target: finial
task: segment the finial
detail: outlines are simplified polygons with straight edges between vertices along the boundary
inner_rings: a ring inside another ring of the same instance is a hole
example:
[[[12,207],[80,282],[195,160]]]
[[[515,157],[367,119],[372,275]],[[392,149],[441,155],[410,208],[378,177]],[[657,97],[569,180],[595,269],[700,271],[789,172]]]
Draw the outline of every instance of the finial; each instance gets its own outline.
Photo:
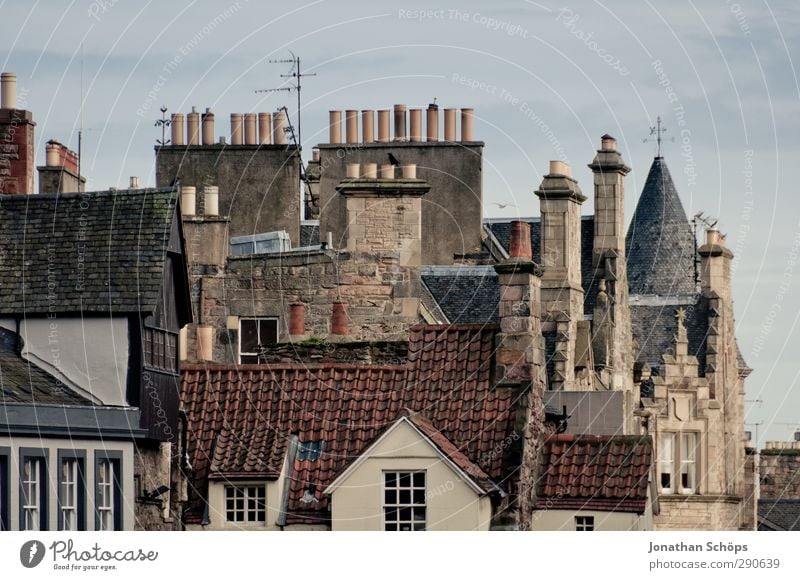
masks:
[[[668,130],[664,127],[662,127],[662,120],[659,114],[657,117],[657,122],[655,126],[651,126],[649,136],[648,138],[643,139],[643,142],[653,141],[654,140],[657,144],[657,158],[660,158],[662,155],[661,150],[661,146],[663,139],[662,135]],[[674,138],[669,139],[674,143]],[[655,135],[654,139],[652,137]]]

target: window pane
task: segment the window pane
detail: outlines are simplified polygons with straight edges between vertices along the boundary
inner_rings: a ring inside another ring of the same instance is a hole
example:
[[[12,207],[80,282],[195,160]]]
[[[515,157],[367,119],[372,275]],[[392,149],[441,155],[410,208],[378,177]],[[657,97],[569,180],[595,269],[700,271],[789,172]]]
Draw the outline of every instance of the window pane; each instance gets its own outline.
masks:
[[[399,495],[399,503],[402,504],[410,504],[411,502],[411,491],[409,490],[400,490]]]
[[[414,487],[425,488],[425,472],[418,472],[413,474]]]
[[[425,491],[423,490],[415,490],[413,493],[413,503],[416,504],[425,504]]]
[[[278,342],[277,320],[259,320],[259,344],[270,344]]]
[[[396,478],[397,474],[393,472],[388,472],[386,473],[385,474],[385,483],[386,487],[395,487],[396,485]]]
[[[241,353],[255,353],[258,345],[258,332],[257,321],[253,320],[240,320],[240,327]]]
[[[401,473],[400,475],[399,486],[402,487],[411,487],[411,474],[409,473]]]
[[[388,490],[388,488],[385,492],[385,496],[384,503],[392,505],[397,503],[397,492],[394,490]]]

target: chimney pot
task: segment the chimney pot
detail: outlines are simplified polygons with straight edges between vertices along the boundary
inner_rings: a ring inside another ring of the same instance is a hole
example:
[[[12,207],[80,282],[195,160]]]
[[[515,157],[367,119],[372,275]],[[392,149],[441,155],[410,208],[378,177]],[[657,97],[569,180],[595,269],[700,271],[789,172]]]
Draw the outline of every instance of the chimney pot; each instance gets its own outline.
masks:
[[[240,113],[231,113],[230,117],[231,127],[231,145],[243,145],[243,115]]]
[[[369,179],[377,179],[377,163],[364,163],[363,177]]]
[[[347,310],[347,304],[343,302],[334,302],[332,306],[332,311],[331,330],[332,334],[342,336],[347,334],[348,327]]]
[[[551,160],[549,163],[549,175],[559,175],[563,176],[572,177],[571,169],[569,165],[559,160]]]
[[[414,142],[422,142],[422,109],[411,109],[409,113],[410,123],[409,141]]]
[[[130,179],[130,184],[129,188],[132,189],[139,189],[140,187],[139,180],[138,176],[131,176]]]
[[[265,145],[272,144],[271,135],[272,127],[271,114],[267,112],[262,112],[258,114],[259,143]]]
[[[185,216],[194,216],[196,212],[196,188],[192,186],[181,186],[181,213]]]
[[[390,142],[390,115],[391,111],[387,109],[382,109],[378,111],[378,142],[385,143]]]
[[[318,162],[320,161],[320,152],[319,148],[313,148],[312,151],[312,160]]]
[[[456,142],[456,109],[444,109],[444,140],[448,142]]]
[[[346,110],[346,144],[356,144],[359,142],[358,127],[358,110]]]
[[[474,141],[474,109],[470,108],[463,108],[461,111],[461,142],[469,142]]]
[[[329,113],[329,143],[334,144],[342,144],[342,112],[338,110],[331,110]]]
[[[244,129],[245,145],[257,145],[257,115],[254,113],[246,113],[244,116]]]
[[[398,142],[403,142],[407,141],[406,124],[406,106],[402,104],[396,104],[394,107],[394,121],[395,129],[394,140]]]
[[[427,109],[426,128],[426,142],[437,142],[439,134],[439,116],[438,105],[434,104],[430,104]]]
[[[395,170],[394,165],[388,164],[382,164],[380,170],[380,179],[395,179]]]
[[[272,137],[273,144],[280,145],[286,145],[286,115],[284,111],[280,110],[273,113],[273,139]]]
[[[215,117],[210,108],[207,108],[205,113],[202,116],[202,145],[213,145],[215,141]]]
[[[293,336],[299,336],[305,334],[305,306],[302,304],[290,304],[289,323],[289,334]]]
[[[171,139],[172,145],[179,145],[181,146],[185,144],[184,119],[184,114],[181,113],[171,114]]]
[[[198,145],[200,141],[200,116],[195,107],[192,107],[192,111],[187,116],[187,141],[188,145]]]
[[[60,151],[60,146],[55,143],[46,143],[46,166],[51,167],[57,167],[62,166]]]
[[[5,109],[17,109],[17,101],[16,86],[17,82],[15,73],[11,72],[5,72],[0,74],[0,108]]]
[[[198,359],[205,361],[213,360],[213,327],[209,325],[199,325],[197,328],[197,352]]]
[[[346,178],[356,179],[360,177],[360,163],[348,163],[346,166]]]
[[[371,143],[375,141],[374,126],[374,110],[362,110],[362,142],[367,143]]]
[[[601,137],[601,151],[616,151],[616,139],[609,135],[606,134]]]
[[[219,190],[218,186],[204,186],[204,215],[211,216],[215,216],[219,215]]]
[[[416,164],[410,164],[402,167],[402,177],[405,179],[417,179],[417,174],[416,170],[417,168]]]
[[[724,245],[724,240],[717,229],[708,229],[706,232],[706,243],[710,245]]]
[[[511,258],[523,258],[528,260],[532,260],[532,250],[530,230],[530,225],[526,222],[517,220],[511,222],[512,228],[509,254]]]

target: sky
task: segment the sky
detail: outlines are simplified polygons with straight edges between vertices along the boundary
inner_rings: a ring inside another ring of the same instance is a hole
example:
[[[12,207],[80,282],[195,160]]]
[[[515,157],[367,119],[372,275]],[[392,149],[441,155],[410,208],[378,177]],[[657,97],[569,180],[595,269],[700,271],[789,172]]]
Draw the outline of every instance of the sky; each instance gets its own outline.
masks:
[[[290,65],[269,62],[300,55],[304,72],[317,74],[304,80],[301,116],[306,157],[315,143],[327,141],[327,116],[330,109],[388,108],[397,103],[423,108],[434,99],[443,107],[475,107],[475,137],[484,141],[484,212],[487,217],[538,216],[538,199],[533,195],[552,158],[568,162],[588,199],[583,213],[592,213],[590,163],[603,133],[612,134],[632,171],[626,181],[626,216],[630,220],[657,146],[647,138],[659,115],[666,130],[662,151],[689,217],[701,212],[717,221],[735,255],[733,287],[739,346],[753,373],[747,382],[746,426],[761,440],[789,439],[800,426],[800,331],[800,203],[796,185],[800,179],[800,85],[793,55],[800,55],[800,7],[795,0],[701,0],[531,1],[366,2],[317,0],[288,3],[247,1],[142,2],[129,0],[17,1],[0,1],[1,70],[18,73],[18,105],[34,112],[37,161],[43,163],[45,141],[55,138],[75,149],[82,126],[82,167],[90,189],[127,186],[130,176],[139,176],[143,186],[154,183],[154,147],[161,134],[155,123],[165,105],[170,113],[211,108],[217,113],[217,134],[227,134],[230,112],[272,111],[285,104],[295,120],[295,95],[284,92],[256,93],[258,89],[281,87]]]

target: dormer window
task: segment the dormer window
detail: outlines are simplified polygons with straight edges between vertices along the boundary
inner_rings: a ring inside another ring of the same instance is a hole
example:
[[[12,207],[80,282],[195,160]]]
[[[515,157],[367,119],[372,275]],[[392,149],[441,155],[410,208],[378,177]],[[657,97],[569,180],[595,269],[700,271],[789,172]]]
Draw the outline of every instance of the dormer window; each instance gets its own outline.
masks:
[[[258,364],[259,345],[272,344],[278,341],[278,318],[240,318],[239,337],[239,360],[240,364]]]

